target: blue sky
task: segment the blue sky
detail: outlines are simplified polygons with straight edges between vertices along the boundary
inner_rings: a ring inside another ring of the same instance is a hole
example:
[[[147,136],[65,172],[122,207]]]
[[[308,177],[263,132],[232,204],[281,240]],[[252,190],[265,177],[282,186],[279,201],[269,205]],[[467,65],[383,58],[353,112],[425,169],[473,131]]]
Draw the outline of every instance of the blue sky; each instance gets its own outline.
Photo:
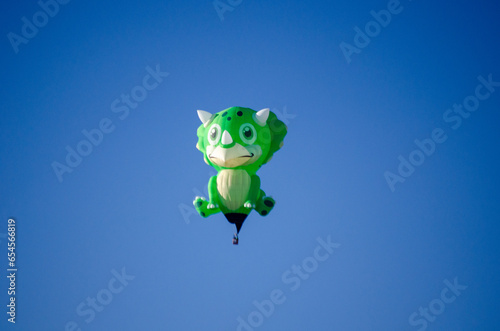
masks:
[[[1,13],[2,96],[0,130],[0,223],[2,330],[496,330],[500,324],[499,195],[500,82],[497,5],[489,1],[441,3],[426,1],[289,1],[284,3],[251,1],[212,1],[157,1],[112,3],[46,0],[5,4]],[[202,154],[195,148],[199,123],[196,109],[216,112],[232,106],[270,108],[289,126],[284,146],[259,172],[263,189],[277,201],[275,209],[265,219],[252,211],[241,230],[239,246],[230,244],[234,228],[220,213],[203,220],[192,211],[192,198],[204,191],[213,170],[203,162]],[[7,219],[16,219],[16,325],[7,321]]]

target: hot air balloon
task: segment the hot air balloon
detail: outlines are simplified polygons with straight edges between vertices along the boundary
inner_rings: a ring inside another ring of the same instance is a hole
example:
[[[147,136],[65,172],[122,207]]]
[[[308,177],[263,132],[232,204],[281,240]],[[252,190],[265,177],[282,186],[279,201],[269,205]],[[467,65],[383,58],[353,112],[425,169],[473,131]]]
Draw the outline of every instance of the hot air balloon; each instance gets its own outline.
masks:
[[[260,178],[256,174],[260,167],[270,161],[274,153],[282,147],[284,138],[287,132],[287,127],[268,107],[257,112],[249,108],[237,107],[232,107],[214,114],[198,109],[198,116],[202,123],[197,131],[198,141],[196,146],[203,154],[205,162],[216,169],[217,175],[210,177],[208,184],[208,198],[196,196],[193,203],[200,216],[205,217],[222,212],[228,221],[236,225],[236,232],[233,237],[233,244],[238,244],[238,235],[243,224],[249,213],[254,209],[262,216],[268,215],[275,206],[275,200],[262,190]]]

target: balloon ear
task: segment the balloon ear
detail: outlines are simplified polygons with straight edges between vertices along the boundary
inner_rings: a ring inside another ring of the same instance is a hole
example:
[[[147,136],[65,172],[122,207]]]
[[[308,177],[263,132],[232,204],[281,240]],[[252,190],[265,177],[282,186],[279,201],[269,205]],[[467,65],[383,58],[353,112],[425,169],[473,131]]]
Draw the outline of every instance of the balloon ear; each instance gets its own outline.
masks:
[[[268,108],[264,108],[266,109],[263,109],[254,114],[254,120],[261,126],[265,126],[266,122],[268,118],[270,109]]]
[[[197,110],[198,116],[201,121],[204,125],[206,127],[212,117],[212,114],[206,111],[201,110]]]

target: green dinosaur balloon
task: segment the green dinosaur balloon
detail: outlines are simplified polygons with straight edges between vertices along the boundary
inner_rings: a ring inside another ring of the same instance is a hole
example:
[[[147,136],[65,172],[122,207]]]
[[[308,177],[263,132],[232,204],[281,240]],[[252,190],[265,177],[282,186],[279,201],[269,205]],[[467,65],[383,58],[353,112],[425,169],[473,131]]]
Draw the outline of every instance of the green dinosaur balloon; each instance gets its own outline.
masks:
[[[208,185],[208,200],[203,197],[196,197],[193,203],[199,214],[203,217],[207,217],[218,212],[222,212],[230,223],[235,224],[237,231],[233,238],[233,244],[238,244],[238,234],[244,221],[253,208],[261,215],[265,217],[273,208],[276,202],[270,197],[266,196],[265,192],[260,188],[261,182],[256,173],[261,166],[270,161],[274,153],[282,147],[287,128],[283,122],[277,119],[276,115],[267,108],[257,112],[249,108],[231,107],[215,114],[204,111],[198,109],[198,116],[203,124],[197,129],[198,141],[196,147],[203,153],[205,162],[217,170],[217,175],[210,178]]]

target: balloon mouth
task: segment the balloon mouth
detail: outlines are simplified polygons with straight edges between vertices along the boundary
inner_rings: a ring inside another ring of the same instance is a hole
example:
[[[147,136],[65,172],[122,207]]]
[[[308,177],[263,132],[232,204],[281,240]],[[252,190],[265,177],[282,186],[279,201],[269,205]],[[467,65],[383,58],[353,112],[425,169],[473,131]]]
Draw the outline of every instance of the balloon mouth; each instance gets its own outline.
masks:
[[[250,157],[250,158],[254,157],[255,154],[253,153],[249,154],[251,155],[247,155],[237,156],[240,157]],[[209,155],[208,158],[213,159],[217,159],[219,158],[211,155]]]
[[[260,155],[259,153],[250,152],[248,149],[239,144],[237,144],[230,148],[223,148],[218,146],[208,153],[207,155],[211,162],[219,166],[223,167],[232,168],[240,166],[245,164],[254,162]],[[258,152],[257,150],[254,152]]]
[[[229,159],[222,159],[218,157],[211,155],[208,156],[211,161],[217,165],[231,168],[239,166],[245,164],[250,159],[254,156],[252,152],[252,155],[246,155],[233,158]]]
[[[239,156],[241,159],[241,157],[245,158],[243,157],[248,157],[250,158],[254,156],[254,153],[251,153],[251,155],[247,155]],[[217,157],[210,155],[209,154],[209,158],[217,158]]]

